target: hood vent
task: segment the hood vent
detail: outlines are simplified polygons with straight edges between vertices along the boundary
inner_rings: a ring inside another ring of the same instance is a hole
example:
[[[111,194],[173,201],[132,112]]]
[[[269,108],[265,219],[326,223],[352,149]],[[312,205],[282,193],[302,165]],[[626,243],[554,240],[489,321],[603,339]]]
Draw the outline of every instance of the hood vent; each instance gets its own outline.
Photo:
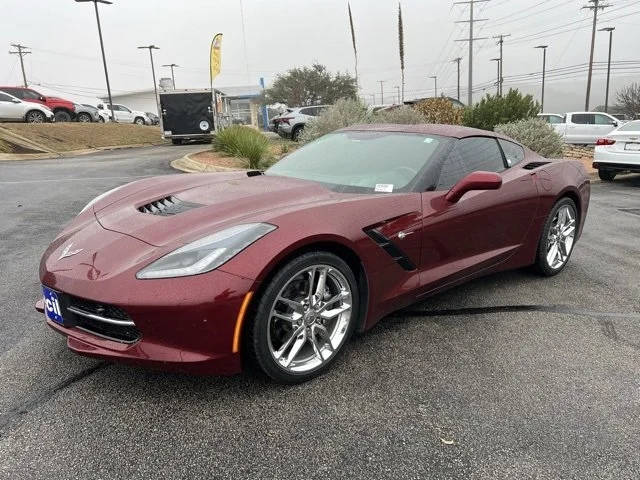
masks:
[[[181,200],[174,196],[168,196],[138,207],[138,211],[142,213],[164,216],[170,216],[179,214],[189,210],[203,206],[202,204],[187,202]]]
[[[540,162],[531,162],[523,166],[524,169],[531,170],[535,169],[548,164],[552,162],[546,162],[542,161]]]

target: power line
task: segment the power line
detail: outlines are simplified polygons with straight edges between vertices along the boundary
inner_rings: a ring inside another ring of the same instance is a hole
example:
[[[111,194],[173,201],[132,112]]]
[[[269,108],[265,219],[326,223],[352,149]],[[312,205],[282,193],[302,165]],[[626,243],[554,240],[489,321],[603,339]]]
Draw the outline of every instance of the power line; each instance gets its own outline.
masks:
[[[464,1],[454,2],[454,4],[469,4],[469,20],[461,20],[455,23],[469,23],[469,37],[466,39],[458,39],[457,42],[468,42],[469,46],[468,67],[468,105],[472,105],[473,101],[473,41],[482,39],[482,37],[474,38],[473,30],[475,22],[486,21],[489,19],[474,19],[474,6],[476,3],[487,2],[490,0],[468,0]]]

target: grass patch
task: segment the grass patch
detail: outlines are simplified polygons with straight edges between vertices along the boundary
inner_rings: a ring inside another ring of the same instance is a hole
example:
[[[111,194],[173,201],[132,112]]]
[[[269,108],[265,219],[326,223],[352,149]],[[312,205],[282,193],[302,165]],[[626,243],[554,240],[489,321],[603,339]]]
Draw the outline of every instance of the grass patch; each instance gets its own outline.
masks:
[[[217,151],[226,153],[232,156],[244,158],[247,162],[250,169],[256,169],[260,168],[261,163],[267,156],[269,152],[269,139],[264,135],[258,131],[244,126],[235,125],[224,129],[217,133],[213,141],[213,149]]]
[[[47,124],[5,123],[0,125],[3,128],[28,139],[49,149],[59,152],[105,147],[128,145],[149,144],[161,144],[166,142],[161,138],[161,130],[155,126],[141,126],[130,124],[102,123],[59,123]]]

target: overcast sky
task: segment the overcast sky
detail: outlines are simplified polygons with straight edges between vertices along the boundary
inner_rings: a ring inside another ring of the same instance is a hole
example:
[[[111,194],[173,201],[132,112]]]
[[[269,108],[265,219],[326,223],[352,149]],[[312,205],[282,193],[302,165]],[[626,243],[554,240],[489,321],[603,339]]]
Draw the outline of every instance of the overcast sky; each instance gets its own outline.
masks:
[[[112,90],[118,92],[152,88],[148,51],[135,48],[153,43],[162,49],[155,52],[158,77],[169,75],[169,69],[159,65],[177,62],[176,81],[177,88],[208,87],[208,51],[213,34],[224,33],[222,72],[214,83],[219,86],[256,84],[262,75],[269,84],[277,74],[290,68],[320,62],[332,70],[355,72],[345,0],[244,0],[244,42],[240,0],[114,0],[114,4],[99,6]],[[7,85],[22,83],[18,57],[7,53],[11,42],[30,46],[33,53],[25,58],[28,83],[46,93],[91,103],[106,91],[93,5],[66,0],[2,0],[0,40],[5,47],[0,55],[0,83]],[[475,37],[491,37],[499,33],[512,34],[504,43],[505,92],[511,85],[540,97],[540,80],[524,77],[508,78],[542,71],[542,52],[532,47],[548,43],[547,69],[551,70],[588,63],[592,13],[581,8],[587,0],[493,0],[475,5],[476,17],[490,19],[476,24]],[[466,102],[468,45],[454,40],[468,37],[468,23],[453,23],[468,18],[469,7],[446,0],[403,0],[406,74],[406,99],[433,94],[434,81],[428,77],[437,74],[439,91],[456,97],[456,69],[451,59],[462,56],[462,99]],[[351,0],[358,48],[361,94],[370,101],[381,102],[379,80],[384,80],[385,103],[395,100],[395,86],[400,84],[397,24],[397,0]],[[612,6],[603,13],[598,27],[614,26],[613,62],[637,61],[613,64],[612,91],[640,78],[640,2],[636,0],[611,0]],[[545,110],[560,112],[583,109],[587,73],[573,69],[548,74]],[[494,39],[476,41],[474,52],[474,85],[495,92],[496,64],[490,60],[499,54]],[[599,64],[593,80],[592,107],[604,102],[605,64]],[[607,61],[608,33],[597,33],[595,61]],[[477,91],[475,100],[484,93]]]

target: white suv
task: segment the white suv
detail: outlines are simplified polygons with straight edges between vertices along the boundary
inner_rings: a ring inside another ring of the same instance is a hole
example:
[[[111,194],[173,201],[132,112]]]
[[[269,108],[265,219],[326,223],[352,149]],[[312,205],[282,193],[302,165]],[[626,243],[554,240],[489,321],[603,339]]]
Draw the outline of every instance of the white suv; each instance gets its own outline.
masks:
[[[280,136],[297,141],[307,122],[321,113],[328,105],[318,105],[320,106],[299,107],[290,109],[285,113],[275,119],[274,122],[277,122],[277,132]]]
[[[115,121],[121,123],[133,123],[139,125],[150,125],[153,123],[146,114],[147,113],[132,110],[125,106],[120,104],[113,104],[113,113],[115,117]],[[98,104],[97,108],[102,111],[106,111],[110,116],[110,110],[107,104]]]
[[[0,92],[0,121],[11,122],[18,122],[39,123],[50,122],[54,121],[54,114],[47,106],[32,102],[25,102],[5,92]]]

